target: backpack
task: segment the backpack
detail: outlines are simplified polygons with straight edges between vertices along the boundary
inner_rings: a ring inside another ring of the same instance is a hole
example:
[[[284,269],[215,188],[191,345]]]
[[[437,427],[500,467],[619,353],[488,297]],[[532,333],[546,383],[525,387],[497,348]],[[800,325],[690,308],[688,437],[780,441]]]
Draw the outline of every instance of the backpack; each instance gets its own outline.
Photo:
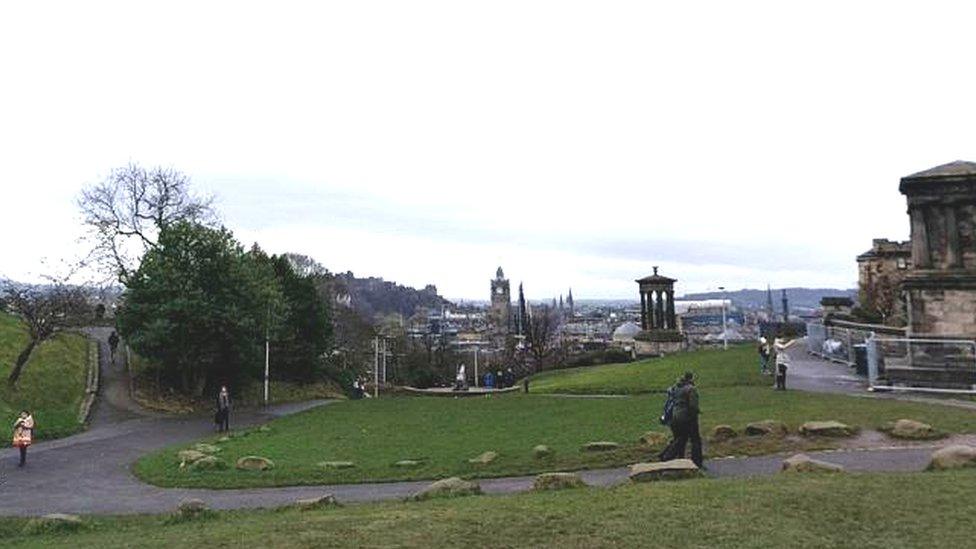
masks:
[[[675,408],[677,392],[677,386],[671,386],[667,391],[667,396],[664,405],[662,414],[659,419],[661,424],[668,425],[672,422]]]

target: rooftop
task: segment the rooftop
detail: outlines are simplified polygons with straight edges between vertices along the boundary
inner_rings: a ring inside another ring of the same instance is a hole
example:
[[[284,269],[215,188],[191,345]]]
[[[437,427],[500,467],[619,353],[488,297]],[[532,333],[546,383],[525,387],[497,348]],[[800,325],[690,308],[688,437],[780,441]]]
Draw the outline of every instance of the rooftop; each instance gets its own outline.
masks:
[[[961,177],[976,176],[976,163],[967,161],[959,160],[941,165],[904,177],[903,180],[946,178],[951,177]]]

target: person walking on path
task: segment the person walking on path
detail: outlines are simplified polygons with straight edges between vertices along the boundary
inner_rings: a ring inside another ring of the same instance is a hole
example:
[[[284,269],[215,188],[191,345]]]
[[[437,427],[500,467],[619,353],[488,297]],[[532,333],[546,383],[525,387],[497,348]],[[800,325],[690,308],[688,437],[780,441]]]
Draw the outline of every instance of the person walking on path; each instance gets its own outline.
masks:
[[[675,396],[673,416],[671,425],[675,438],[666,457],[670,460],[684,457],[686,445],[691,441],[691,460],[700,468],[704,468],[702,446],[698,418],[700,414],[699,401],[699,395],[694,383],[694,373],[686,372],[679,383]]]
[[[216,409],[216,416],[218,427],[218,432],[224,432],[229,431],[229,415],[231,407],[231,400],[226,385],[222,385],[220,391],[217,396]]]
[[[108,343],[110,350],[111,359],[114,364],[115,361],[115,357],[118,346],[120,339],[116,331],[113,330],[108,339]]]
[[[786,390],[786,377],[789,366],[789,355],[784,351],[797,341],[795,339],[785,343],[782,339],[778,338],[774,341],[774,347],[776,352],[775,371],[775,388],[778,390]]]
[[[32,444],[35,423],[32,414],[27,410],[23,410],[19,416],[15,421],[13,428],[13,446],[19,447],[19,467],[24,467],[26,463],[27,448]]]
[[[758,344],[758,349],[760,368],[760,373],[764,374],[768,373],[770,350],[768,342],[765,337],[760,337]]]

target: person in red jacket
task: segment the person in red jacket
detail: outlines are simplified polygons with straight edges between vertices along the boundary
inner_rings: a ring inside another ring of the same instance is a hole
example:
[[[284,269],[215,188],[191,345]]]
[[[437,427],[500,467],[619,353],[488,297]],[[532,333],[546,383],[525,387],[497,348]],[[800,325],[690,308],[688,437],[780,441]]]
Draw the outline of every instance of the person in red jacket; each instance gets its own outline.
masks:
[[[32,444],[33,438],[33,432],[35,427],[35,423],[31,413],[27,410],[23,410],[15,422],[13,430],[13,446],[18,447],[20,455],[19,467],[23,467],[26,463],[27,448]]]

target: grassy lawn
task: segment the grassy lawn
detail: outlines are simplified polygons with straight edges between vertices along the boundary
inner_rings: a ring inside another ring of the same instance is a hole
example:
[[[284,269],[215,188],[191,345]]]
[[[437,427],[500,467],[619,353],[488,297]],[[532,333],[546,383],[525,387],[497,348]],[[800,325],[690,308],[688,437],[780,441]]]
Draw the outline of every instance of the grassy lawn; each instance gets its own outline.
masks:
[[[264,473],[232,470],[205,472],[180,472],[175,452],[187,446],[171,448],[146,456],[135,465],[136,475],[151,483],[166,486],[230,488],[281,485],[349,483],[436,478],[447,476],[488,477],[625,465],[652,458],[657,450],[639,445],[638,437],[649,429],[664,430],[656,421],[664,396],[644,395],[619,398],[569,398],[538,395],[510,395],[485,398],[400,397],[339,402],[272,422],[267,432],[251,429],[222,444],[221,456],[230,463],[244,455],[260,455],[274,460],[276,469]],[[741,429],[747,422],[779,418],[795,430],[804,421],[834,419],[870,430],[901,417],[919,419],[947,432],[976,432],[976,412],[918,403],[793,392],[777,392],[767,387],[728,387],[713,389],[704,384],[702,390],[702,429],[705,434],[716,424],[727,423]],[[734,442],[706,446],[706,456],[741,455],[833,447],[836,440],[803,440],[751,437],[742,437]],[[623,445],[618,451],[594,454],[579,451],[584,442],[610,440]],[[467,460],[489,450],[498,452],[499,458],[490,465],[470,465]],[[531,448],[543,443],[555,451],[553,459],[537,460],[532,457]],[[323,461],[354,461],[354,469],[328,470],[316,465]],[[416,469],[396,468],[393,463],[409,458],[424,462]]]
[[[683,372],[691,370],[695,372],[701,384],[711,387],[721,387],[771,384],[768,377],[761,376],[758,372],[758,358],[753,345],[731,346],[728,351],[712,350],[684,353],[630,363],[568,369],[545,372],[532,377],[530,381],[530,393],[596,394],[636,394],[662,392],[672,385]]]
[[[740,480],[699,480],[504,496],[483,496],[424,502],[357,505],[313,511],[283,510],[218,512],[211,517],[174,524],[162,516],[88,517],[80,531],[72,534],[23,534],[24,519],[0,519],[0,540],[4,547],[319,547],[881,547],[972,547],[971,517],[976,513],[976,499],[970,496],[976,470],[950,472],[879,475],[816,475]]]
[[[69,435],[83,429],[77,418],[85,387],[88,341],[82,336],[74,334],[62,334],[36,348],[25,367],[17,384],[13,389],[8,386],[6,379],[16,358],[27,342],[26,334],[13,317],[0,312],[0,423],[0,432],[9,445],[7,437],[14,420],[21,409],[27,408],[33,412],[37,425],[35,436],[39,439],[50,439]]]

